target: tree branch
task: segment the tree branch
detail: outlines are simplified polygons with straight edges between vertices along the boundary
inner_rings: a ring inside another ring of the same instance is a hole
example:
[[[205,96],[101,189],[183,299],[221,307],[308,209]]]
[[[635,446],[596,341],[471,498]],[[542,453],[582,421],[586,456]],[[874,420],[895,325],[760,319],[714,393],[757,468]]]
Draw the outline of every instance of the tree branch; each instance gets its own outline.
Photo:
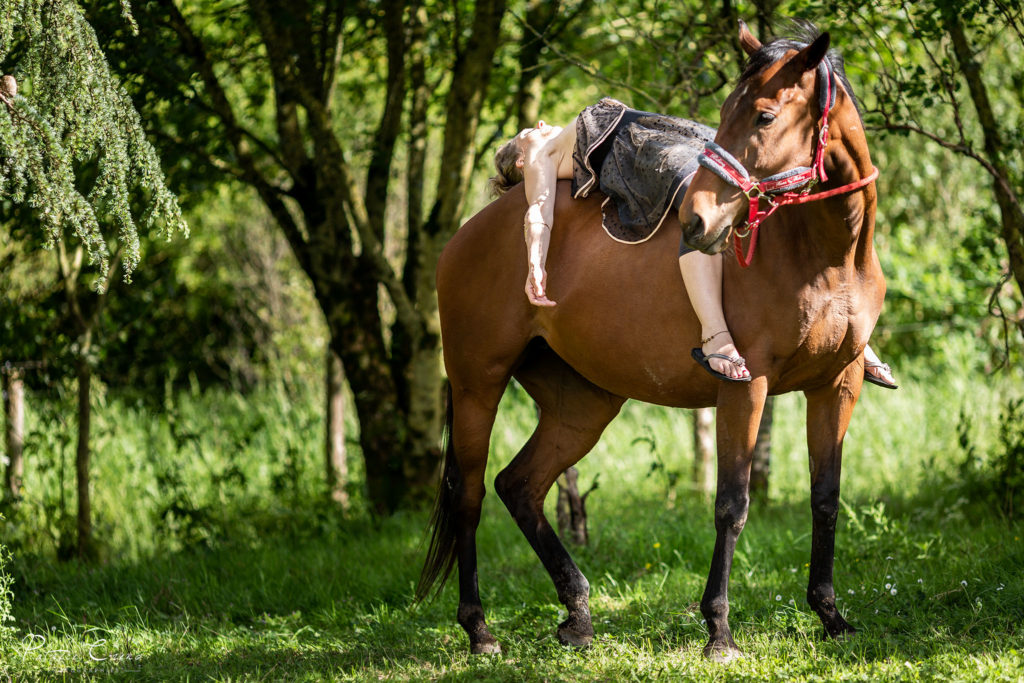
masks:
[[[183,43],[184,51],[192,60],[200,74],[212,103],[213,110],[221,120],[227,132],[227,136],[237,155],[243,172],[242,179],[256,188],[275,218],[288,218],[282,225],[300,263],[305,266],[310,263],[308,245],[281,201],[276,190],[260,171],[246,141],[250,137],[238,122],[229,99],[215,72],[204,45],[193,31],[173,0],[158,0],[159,4],[167,10],[171,25]]]
[[[379,239],[383,239],[387,195],[395,144],[400,130],[406,90],[406,58],[407,44],[403,13],[406,3],[402,0],[385,0],[383,6],[383,20],[387,49],[387,69],[385,103],[384,110],[373,140],[371,158],[367,168],[365,187],[365,204],[370,225]],[[417,10],[414,4],[411,11]]]

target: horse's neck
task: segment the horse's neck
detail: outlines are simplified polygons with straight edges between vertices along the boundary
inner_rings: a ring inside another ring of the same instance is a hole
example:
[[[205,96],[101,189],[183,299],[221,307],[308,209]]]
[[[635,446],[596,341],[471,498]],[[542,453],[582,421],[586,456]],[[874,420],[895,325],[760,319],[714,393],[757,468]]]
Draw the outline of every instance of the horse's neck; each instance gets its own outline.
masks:
[[[779,218],[778,227],[779,238],[768,241],[777,258],[793,259],[797,268],[811,276],[825,269],[840,267],[861,271],[872,268],[874,263],[873,238],[875,225],[876,193],[874,183],[863,188],[823,200],[782,209],[776,214]],[[847,99],[841,115],[836,117],[833,126],[839,126],[840,135],[830,140],[826,158],[827,183],[814,189],[822,191],[854,183],[870,175],[874,168],[871,161],[861,122],[851,101]]]

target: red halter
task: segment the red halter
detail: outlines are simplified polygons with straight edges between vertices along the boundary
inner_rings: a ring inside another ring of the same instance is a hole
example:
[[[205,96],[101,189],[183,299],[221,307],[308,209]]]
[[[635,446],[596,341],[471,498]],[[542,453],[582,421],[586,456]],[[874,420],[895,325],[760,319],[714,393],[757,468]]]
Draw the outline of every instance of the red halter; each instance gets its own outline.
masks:
[[[831,67],[826,59],[819,64],[817,71],[822,86],[819,98],[822,114],[819,124],[819,133],[812,167],[798,167],[773,175],[758,182],[751,179],[744,166],[722,147],[713,142],[707,142],[704,152],[697,158],[700,165],[714,173],[726,182],[738,188],[748,198],[749,208],[747,222],[734,232],[734,247],[739,264],[745,269],[752,261],[761,222],[782,206],[820,200],[861,189],[875,180],[879,174],[877,167],[865,178],[830,190],[814,193],[809,192],[816,183],[828,181],[824,166],[824,154],[828,136],[828,116],[836,101],[837,83]],[[750,239],[746,254],[742,250],[742,240],[749,235]],[[763,198],[769,206],[762,210],[760,204]],[[795,191],[802,186],[802,191]]]

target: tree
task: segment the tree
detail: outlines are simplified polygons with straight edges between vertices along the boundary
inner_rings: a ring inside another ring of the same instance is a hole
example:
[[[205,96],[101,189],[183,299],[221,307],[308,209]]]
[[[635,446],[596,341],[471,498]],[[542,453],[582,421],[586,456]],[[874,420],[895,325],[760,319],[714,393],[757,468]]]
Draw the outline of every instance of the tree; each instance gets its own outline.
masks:
[[[140,260],[138,226],[170,233],[186,230],[176,199],[167,188],[155,151],[145,137],[139,117],[125,91],[113,77],[93,31],[75,3],[67,0],[0,1],[0,65],[19,76],[4,75],[0,92],[0,159],[4,169],[0,199],[27,207],[41,227],[48,247],[56,248],[69,313],[76,326],[75,365],[79,388],[79,414],[76,468],[78,480],[78,553],[82,558],[91,555],[91,524],[89,486],[89,390],[92,367],[92,332],[111,277],[120,262],[127,278]],[[86,299],[76,284],[91,265],[100,274],[91,281],[96,291]],[[142,197],[141,219],[137,219],[131,203]],[[113,258],[108,239],[117,240]],[[77,244],[69,249],[66,242],[73,237]]]
[[[1001,65],[1018,62],[1024,48],[1024,8],[1021,3],[996,0],[973,0],[969,3],[934,0],[927,2],[889,2],[886,7],[849,2],[851,15],[871,31],[871,38],[884,68],[879,72],[875,90],[878,102],[872,116],[881,128],[895,134],[919,136],[977,163],[988,177],[998,210],[996,229],[1006,253],[1006,278],[1016,281],[1018,292],[1014,322],[1019,334],[1024,334],[1024,317],[1019,314],[1024,291],[1024,175],[1020,170],[1022,160],[1020,103],[1024,102],[1024,83]],[[897,30],[894,40],[883,35],[880,25],[891,31],[895,22]]]
[[[474,162],[474,146],[505,12],[505,0],[485,0],[441,6],[420,2],[343,3],[302,1],[284,5],[257,0],[230,6],[157,0],[137,4],[135,14],[154,51],[120,50],[116,33],[107,38],[128,72],[144,76],[136,91],[150,126],[160,131],[171,156],[190,159],[192,167],[212,167],[254,188],[273,216],[311,283],[354,397],[369,497],[376,510],[389,512],[411,496],[424,496],[438,461],[442,388],[433,276],[437,255],[462,218]],[[388,213],[388,197],[403,194],[408,207],[403,217]],[[427,200],[427,178],[439,161],[432,201]],[[110,17],[117,3],[102,3],[96,15]]]

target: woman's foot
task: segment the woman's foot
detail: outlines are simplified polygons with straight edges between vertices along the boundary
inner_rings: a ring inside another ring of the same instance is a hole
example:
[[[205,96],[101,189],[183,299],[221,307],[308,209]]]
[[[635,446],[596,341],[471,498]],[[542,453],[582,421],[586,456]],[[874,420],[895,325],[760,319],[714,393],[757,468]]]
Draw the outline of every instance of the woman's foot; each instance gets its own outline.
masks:
[[[738,352],[728,331],[722,331],[703,338],[701,349],[694,349],[693,357],[713,375],[722,379],[732,381],[750,381],[750,374],[745,365],[745,360]]]
[[[898,387],[892,374],[889,365],[884,363],[867,361],[865,364],[865,380],[871,383],[890,389],[897,389]]]

